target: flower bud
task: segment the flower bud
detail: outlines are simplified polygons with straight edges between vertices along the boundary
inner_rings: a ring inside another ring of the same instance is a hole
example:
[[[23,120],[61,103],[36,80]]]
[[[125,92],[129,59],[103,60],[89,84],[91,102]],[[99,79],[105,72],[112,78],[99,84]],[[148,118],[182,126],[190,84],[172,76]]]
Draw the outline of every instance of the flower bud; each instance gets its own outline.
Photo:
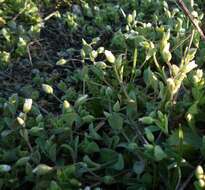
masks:
[[[175,92],[175,88],[176,86],[173,78],[168,78],[167,81],[167,86],[170,92],[173,93]]]
[[[201,69],[197,69],[196,73],[197,77],[201,80],[203,76],[203,70]]]
[[[32,99],[25,99],[25,101],[23,107],[23,112],[26,113],[27,113],[31,110],[32,106]]]
[[[97,61],[99,62],[95,62],[95,66],[101,69],[106,69],[107,67],[106,63],[102,61]]]
[[[11,166],[6,164],[1,164],[0,167],[0,173],[5,172],[7,172],[11,170]]]
[[[153,124],[154,120],[153,118],[149,116],[146,116],[141,118],[138,120],[144,124],[148,125]]]
[[[66,100],[64,100],[63,105],[64,110],[65,109],[69,109],[71,107],[70,103]]]
[[[197,63],[196,65],[195,61],[192,61],[190,62],[186,65],[184,67],[184,72],[187,73],[188,73],[192,70],[197,67]]]
[[[95,59],[98,55],[98,52],[94,50],[92,50],[90,54],[91,58]]]
[[[56,62],[56,65],[63,65],[67,63],[67,62],[68,61],[63,58],[62,58]]]
[[[133,18],[131,14],[130,13],[127,17],[127,21],[129,25],[130,24],[133,22]]]
[[[97,51],[99,54],[104,53],[104,49],[105,51],[104,47],[99,47],[97,50]]]
[[[190,113],[189,112],[186,116],[186,120],[189,122],[193,119],[193,115]]]
[[[0,27],[3,27],[6,23],[6,22],[1,16],[0,18]]]
[[[105,54],[106,58],[110,63],[114,63],[115,61],[115,57],[112,53],[111,51],[105,50]]]
[[[200,179],[200,176],[204,174],[204,172],[202,166],[198,165],[195,171],[195,174],[198,179]]]
[[[53,170],[53,168],[47,165],[43,164],[39,164],[35,169],[34,168],[32,172],[40,176],[43,175],[45,175]]]
[[[193,82],[196,84],[200,82],[200,80],[195,74],[193,77]]]
[[[193,9],[194,4],[194,0],[190,0],[190,4]]]
[[[170,61],[172,58],[172,56],[170,52],[168,51],[162,51],[162,55],[164,60],[166,63],[170,62]]]
[[[24,126],[25,124],[25,122],[22,118],[18,117],[17,116],[17,120],[19,124],[19,125]]]
[[[198,184],[200,188],[204,188],[205,186],[205,181],[203,179],[199,179],[198,182]]]
[[[45,93],[49,94],[53,94],[53,89],[50,85],[44,84],[42,84],[42,88]]]
[[[191,13],[193,17],[198,18],[198,12],[196,11],[192,11]]]
[[[175,77],[177,75],[179,71],[179,67],[177,65],[173,64],[172,67],[172,72]]]

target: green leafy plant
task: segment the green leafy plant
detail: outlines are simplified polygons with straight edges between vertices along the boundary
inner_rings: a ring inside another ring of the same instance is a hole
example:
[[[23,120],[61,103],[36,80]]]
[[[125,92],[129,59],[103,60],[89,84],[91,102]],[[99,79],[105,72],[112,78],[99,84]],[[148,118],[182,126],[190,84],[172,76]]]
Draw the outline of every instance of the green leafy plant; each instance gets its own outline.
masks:
[[[106,1],[100,0],[63,1],[13,0],[0,0],[0,68],[5,70],[0,71],[0,79],[3,79],[0,88],[0,189],[20,189],[24,188],[56,190],[123,189],[131,190],[168,189],[204,189],[205,184],[203,171],[205,151],[204,124],[204,76],[203,72],[204,44],[198,32],[177,5],[175,1],[133,0]],[[199,0],[193,1],[184,1],[197,23],[201,24],[203,20],[203,2]]]

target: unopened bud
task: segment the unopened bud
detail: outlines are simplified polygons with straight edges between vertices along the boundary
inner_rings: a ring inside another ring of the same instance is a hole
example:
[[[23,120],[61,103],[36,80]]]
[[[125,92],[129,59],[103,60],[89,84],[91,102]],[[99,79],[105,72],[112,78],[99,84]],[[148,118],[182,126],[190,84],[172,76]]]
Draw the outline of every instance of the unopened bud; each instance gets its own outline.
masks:
[[[198,165],[195,171],[195,174],[198,179],[202,179],[199,177],[204,174],[204,172],[202,166]]]
[[[147,125],[153,124],[154,120],[153,118],[149,116],[146,116],[141,118],[138,120],[144,124],[148,124]]]
[[[129,25],[130,24],[133,22],[133,18],[131,14],[130,13],[127,17],[127,21]]]
[[[19,124],[19,125],[24,126],[25,124],[25,122],[22,118],[18,117],[17,116],[17,120]]]
[[[23,107],[23,112],[26,113],[27,113],[31,110],[32,106],[32,99],[25,99],[25,101]]]
[[[199,179],[198,182],[199,187],[204,188],[205,186],[205,181],[203,179]]]
[[[106,58],[110,63],[114,63],[115,61],[115,57],[112,53],[111,51],[105,50],[105,54]]]
[[[167,81],[167,86],[170,92],[174,93],[175,91],[175,83],[173,78],[168,78]]]
[[[47,93],[48,94],[53,94],[53,89],[50,85],[44,84],[42,84],[42,87],[43,91]]]

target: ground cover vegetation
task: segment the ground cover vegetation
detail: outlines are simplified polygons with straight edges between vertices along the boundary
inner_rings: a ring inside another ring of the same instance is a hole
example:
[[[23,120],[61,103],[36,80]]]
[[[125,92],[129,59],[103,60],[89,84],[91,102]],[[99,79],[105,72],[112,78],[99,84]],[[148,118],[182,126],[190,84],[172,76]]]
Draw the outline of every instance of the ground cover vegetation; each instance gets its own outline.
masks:
[[[0,189],[7,190],[29,189],[38,190],[105,190],[113,189],[120,190],[147,190],[154,189],[161,190],[205,189],[205,175],[203,170],[205,153],[205,138],[204,134],[205,114],[205,79],[203,74],[205,57],[205,43],[200,38],[200,34],[174,0],[74,0],[0,0],[0,155]],[[204,11],[204,0],[183,0],[196,21],[203,29]]]

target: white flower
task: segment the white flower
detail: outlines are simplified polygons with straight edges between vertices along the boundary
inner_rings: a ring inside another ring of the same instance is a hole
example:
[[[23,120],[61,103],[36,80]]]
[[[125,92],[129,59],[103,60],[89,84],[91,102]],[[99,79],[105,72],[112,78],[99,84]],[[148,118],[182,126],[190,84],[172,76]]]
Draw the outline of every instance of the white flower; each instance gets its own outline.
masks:
[[[25,101],[23,107],[23,112],[26,113],[27,113],[31,110],[32,106],[32,99],[25,99]]]

